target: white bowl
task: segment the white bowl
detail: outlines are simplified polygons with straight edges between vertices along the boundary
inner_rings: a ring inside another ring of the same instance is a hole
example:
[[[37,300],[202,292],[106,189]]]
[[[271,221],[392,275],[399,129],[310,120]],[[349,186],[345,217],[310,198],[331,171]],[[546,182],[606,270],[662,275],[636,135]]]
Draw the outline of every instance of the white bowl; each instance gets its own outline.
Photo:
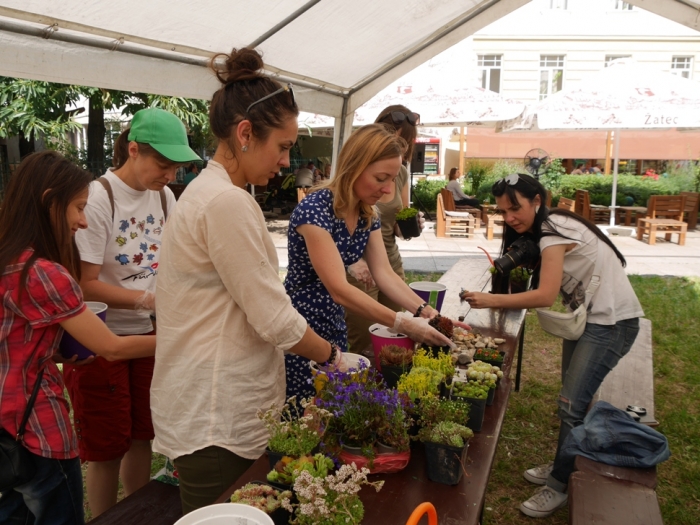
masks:
[[[251,506],[237,503],[221,503],[200,508],[182,517],[173,525],[274,525],[273,520],[264,512]]]

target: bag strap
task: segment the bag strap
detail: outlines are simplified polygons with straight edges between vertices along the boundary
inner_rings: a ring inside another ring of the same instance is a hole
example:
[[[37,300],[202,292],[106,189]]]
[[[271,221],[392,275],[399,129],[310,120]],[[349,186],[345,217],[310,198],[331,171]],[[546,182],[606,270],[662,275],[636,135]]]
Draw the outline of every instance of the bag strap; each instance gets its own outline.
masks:
[[[100,176],[97,180],[105,189],[107,192],[111,207],[111,212],[112,220],[114,220],[115,207],[113,191],[109,182],[104,176]],[[159,193],[161,205],[164,215],[164,221],[167,221],[168,212],[166,195],[164,189],[160,189]]]
[[[585,293],[585,299],[584,304],[586,312],[590,302],[593,296],[600,284],[600,277],[602,261],[601,250],[601,245],[604,241],[597,238],[595,239],[598,241],[597,248],[596,261],[594,265],[593,275]]]
[[[111,185],[107,179],[103,175],[96,179],[105,189],[107,192],[111,207],[111,212],[112,220],[114,220],[115,206],[114,201],[114,197]]]
[[[43,367],[39,372],[39,373],[30,398],[28,402],[21,422],[16,436],[16,441],[23,441],[23,437],[25,432],[25,428],[29,418],[35,402],[40,386],[44,371]]]

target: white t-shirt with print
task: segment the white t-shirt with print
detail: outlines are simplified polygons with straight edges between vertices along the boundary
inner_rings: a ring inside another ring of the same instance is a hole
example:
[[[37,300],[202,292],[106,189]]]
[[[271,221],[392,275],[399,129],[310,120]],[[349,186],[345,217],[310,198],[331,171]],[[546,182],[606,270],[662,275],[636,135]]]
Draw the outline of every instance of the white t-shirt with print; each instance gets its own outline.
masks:
[[[598,243],[602,243],[601,250],[600,283],[589,304],[587,322],[603,325],[612,325],[619,321],[644,316],[643,311],[621,264],[614,251],[581,222],[566,216],[554,214],[548,217],[558,232],[566,238],[555,235],[542,237],[538,244],[542,253],[548,246],[576,243],[575,247],[564,255],[563,277],[560,290],[563,304],[572,311],[585,301],[585,292],[592,277],[598,252]],[[551,231],[547,224],[543,223],[542,232]]]
[[[105,175],[111,186],[114,197],[114,219],[107,191],[99,181],[93,181],[90,185],[88,203],[85,209],[88,228],[77,232],[75,237],[82,261],[102,266],[98,279],[112,285],[135,290],[149,290],[155,293],[162,234],[165,220],[159,192],[149,190],[141,191],[131,188],[109,169]],[[149,332],[153,329],[149,312],[110,308],[107,312],[107,326],[117,334],[140,334]],[[165,188],[168,216],[174,209],[176,202],[172,190]]]

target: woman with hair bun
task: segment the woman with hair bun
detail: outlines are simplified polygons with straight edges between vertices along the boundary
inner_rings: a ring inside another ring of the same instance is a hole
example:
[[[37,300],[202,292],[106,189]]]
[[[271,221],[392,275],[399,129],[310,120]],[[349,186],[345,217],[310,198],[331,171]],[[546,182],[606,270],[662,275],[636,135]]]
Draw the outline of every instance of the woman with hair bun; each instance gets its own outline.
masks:
[[[210,111],[210,126],[219,141],[214,157],[196,179],[186,186],[164,234],[157,288],[158,314],[157,357],[151,389],[151,405],[156,437],[152,448],[173,458],[179,475],[183,513],[211,504],[264,452],[269,436],[256,411],[284,403],[285,387],[284,353],[291,352],[327,365],[339,365],[343,354],[309,328],[304,318],[294,309],[280,281],[277,254],[258,203],[245,189],[246,185],[264,185],[290,163],[289,153],[297,138],[297,108],[291,88],[263,75],[264,63],[258,51],[246,48],[226,54],[224,68],[215,71],[223,86],[213,96]]]

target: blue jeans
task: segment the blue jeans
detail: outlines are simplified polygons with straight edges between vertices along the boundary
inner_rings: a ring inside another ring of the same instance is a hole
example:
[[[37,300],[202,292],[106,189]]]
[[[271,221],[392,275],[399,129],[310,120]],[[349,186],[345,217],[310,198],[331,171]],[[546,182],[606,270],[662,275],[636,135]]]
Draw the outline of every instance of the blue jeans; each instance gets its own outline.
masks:
[[[615,325],[602,325],[587,323],[583,334],[578,341],[563,340],[562,371],[562,387],[558,400],[558,414],[561,421],[557,450],[553,470],[547,481],[548,486],[560,492],[566,492],[569,476],[573,471],[573,463],[565,459],[561,453],[562,445],[572,429],[582,424],[592,398],[609,372],[613,369],[621,358],[628,353],[639,331],[639,318],[618,321]]]
[[[10,525],[84,525],[82,477],[79,458],[64,460],[46,458],[32,454],[37,470],[35,477],[29,482],[4,493],[0,497],[0,523]]]

